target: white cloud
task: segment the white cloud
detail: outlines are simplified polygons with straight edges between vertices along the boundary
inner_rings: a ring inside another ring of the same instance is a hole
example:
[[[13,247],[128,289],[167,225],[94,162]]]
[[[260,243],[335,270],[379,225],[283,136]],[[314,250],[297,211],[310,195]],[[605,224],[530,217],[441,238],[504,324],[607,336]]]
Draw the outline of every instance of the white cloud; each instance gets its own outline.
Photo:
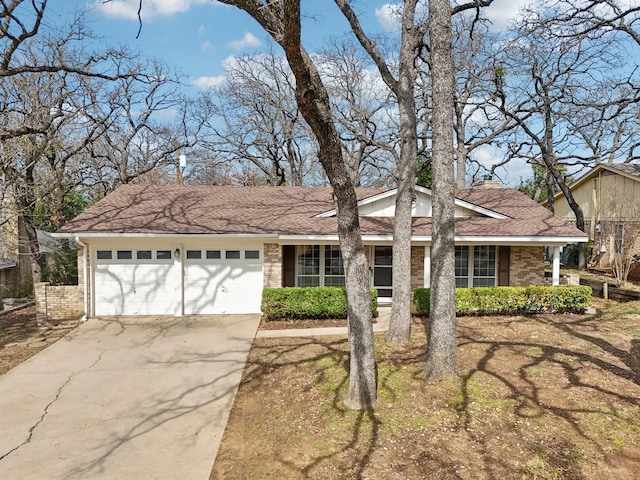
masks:
[[[203,90],[214,88],[222,84],[226,78],[223,74],[219,76],[202,76],[195,79],[191,81],[191,84],[197,88]]]
[[[247,47],[258,47],[263,43],[259,39],[249,32],[246,32],[242,39],[240,40],[230,42],[229,45],[234,51],[239,51]]]
[[[176,14],[186,12],[194,5],[217,4],[209,0],[144,0],[142,3],[142,9],[140,14],[143,20],[158,17],[170,17]],[[138,20],[139,0],[110,0],[108,3],[103,0],[93,0],[93,6],[97,11],[107,16],[117,18],[121,18],[129,20]]]
[[[214,45],[209,41],[208,40],[203,42],[200,45],[201,50],[205,51],[214,49]]]
[[[204,25],[200,25],[200,26],[197,31],[198,36],[200,37],[204,37],[206,33],[206,28]]]
[[[509,25],[510,21],[516,18],[520,9],[530,4],[532,0],[496,0],[488,7],[482,9],[483,13],[493,24],[492,29],[497,31],[505,29]],[[400,32],[402,8],[404,6],[400,3],[387,3],[375,9],[375,15],[379,23],[384,30],[390,32]],[[416,11],[419,17],[426,14],[425,7],[423,6]],[[631,0],[621,0],[625,2]]]
[[[399,3],[387,3],[378,8],[375,9],[375,15],[380,25],[385,31],[394,32],[398,32],[400,29],[400,21],[402,5]]]
[[[483,13],[492,23],[491,29],[495,31],[500,31],[509,26],[510,22],[516,19],[521,8],[525,7],[531,3],[531,0],[495,0],[489,7],[483,8]]]

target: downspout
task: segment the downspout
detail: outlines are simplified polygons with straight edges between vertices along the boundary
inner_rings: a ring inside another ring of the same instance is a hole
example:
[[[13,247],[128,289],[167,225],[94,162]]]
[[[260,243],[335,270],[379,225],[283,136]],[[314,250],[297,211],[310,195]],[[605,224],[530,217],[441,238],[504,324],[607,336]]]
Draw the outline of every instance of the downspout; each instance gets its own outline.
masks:
[[[79,321],[85,322],[88,318],[88,275],[87,258],[88,246],[80,240],[76,235],[75,240],[78,245],[82,246],[83,250],[83,311],[83,315]]]

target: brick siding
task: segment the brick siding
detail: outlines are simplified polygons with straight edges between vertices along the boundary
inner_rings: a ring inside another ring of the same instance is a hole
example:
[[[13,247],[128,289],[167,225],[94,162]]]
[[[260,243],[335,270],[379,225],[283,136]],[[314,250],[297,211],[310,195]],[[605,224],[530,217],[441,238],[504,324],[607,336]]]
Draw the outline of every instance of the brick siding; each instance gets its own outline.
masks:
[[[510,286],[518,286],[541,285],[545,283],[544,273],[545,265],[545,247],[533,247],[511,246],[511,253],[510,276]]]
[[[425,246],[411,246],[411,288],[412,292],[417,288],[423,287],[424,277],[424,260]]]
[[[82,298],[79,294],[80,290],[77,285],[53,286],[46,282],[36,283],[34,288],[36,303],[36,320],[38,325],[42,325],[46,323],[57,323],[67,320],[78,320],[82,314]]]
[[[282,286],[282,265],[283,261],[282,256],[282,249],[279,244],[271,243],[264,243],[263,262],[263,271],[264,277],[263,284],[264,288],[277,288]]]

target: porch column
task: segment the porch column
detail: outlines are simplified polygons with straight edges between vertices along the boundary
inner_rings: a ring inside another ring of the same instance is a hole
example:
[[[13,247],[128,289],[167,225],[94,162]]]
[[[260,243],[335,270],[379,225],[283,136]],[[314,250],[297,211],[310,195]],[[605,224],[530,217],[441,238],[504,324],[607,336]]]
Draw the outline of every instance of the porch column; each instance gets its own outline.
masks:
[[[558,286],[560,282],[560,247],[556,245],[553,249],[552,272],[552,286]]]
[[[430,254],[431,246],[425,246],[424,257],[424,269],[423,286],[426,288],[430,288]]]

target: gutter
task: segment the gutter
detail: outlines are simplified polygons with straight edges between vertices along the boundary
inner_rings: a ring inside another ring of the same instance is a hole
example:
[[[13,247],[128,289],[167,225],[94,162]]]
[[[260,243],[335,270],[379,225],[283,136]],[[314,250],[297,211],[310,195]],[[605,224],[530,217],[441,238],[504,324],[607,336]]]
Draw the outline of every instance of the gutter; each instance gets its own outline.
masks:
[[[77,235],[75,238],[75,240],[78,245],[82,246],[83,250],[83,311],[84,309],[83,315],[80,321],[85,322],[88,318],[88,277],[87,256],[88,248],[87,244],[83,243]]]

